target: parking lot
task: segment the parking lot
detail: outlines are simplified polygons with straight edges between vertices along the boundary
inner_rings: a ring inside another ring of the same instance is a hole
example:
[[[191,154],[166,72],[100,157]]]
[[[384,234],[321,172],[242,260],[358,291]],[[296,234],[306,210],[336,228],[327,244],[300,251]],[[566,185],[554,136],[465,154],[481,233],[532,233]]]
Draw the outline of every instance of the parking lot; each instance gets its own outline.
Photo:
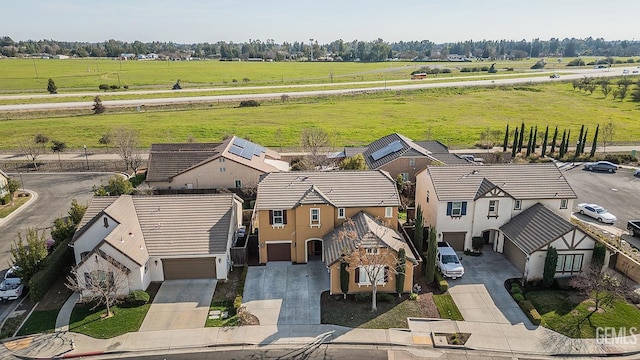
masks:
[[[574,205],[585,202],[588,203],[595,203],[607,209],[618,218],[614,226],[622,229],[626,229],[627,221],[632,220],[640,219],[640,178],[633,176],[633,170],[623,168],[612,174],[604,172],[591,172],[583,170],[583,165],[567,170],[561,170],[579,198],[574,201]]]

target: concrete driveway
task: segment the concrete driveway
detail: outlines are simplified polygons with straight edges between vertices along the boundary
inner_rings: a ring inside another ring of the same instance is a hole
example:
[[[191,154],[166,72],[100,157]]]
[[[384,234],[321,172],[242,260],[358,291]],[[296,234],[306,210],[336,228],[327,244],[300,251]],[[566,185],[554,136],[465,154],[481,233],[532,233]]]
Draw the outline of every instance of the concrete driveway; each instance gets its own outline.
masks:
[[[139,331],[147,331],[181,329],[190,329],[203,328],[207,318],[210,305],[217,283],[217,279],[191,279],[189,280],[171,280],[163,282],[141,326]]]
[[[522,273],[505,257],[501,254],[493,251],[490,246],[485,246],[482,257],[465,256],[459,253],[465,272],[464,277],[454,280],[449,280],[450,287],[449,292],[466,321],[505,324],[523,324],[528,327],[533,326],[503,285],[506,279],[522,277]]]
[[[257,266],[249,267],[245,284],[243,299],[243,303],[250,312],[259,318],[261,325],[301,325],[320,324],[320,296],[322,292],[329,290],[329,274],[324,263],[319,261],[312,261],[307,264],[292,265],[288,262],[271,262],[264,266]]]

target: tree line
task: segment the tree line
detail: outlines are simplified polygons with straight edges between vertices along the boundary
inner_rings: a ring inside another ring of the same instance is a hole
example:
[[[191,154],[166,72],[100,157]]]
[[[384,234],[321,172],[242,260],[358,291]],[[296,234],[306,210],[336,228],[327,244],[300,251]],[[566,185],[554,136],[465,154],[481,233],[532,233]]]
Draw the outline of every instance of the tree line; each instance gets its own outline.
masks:
[[[82,57],[117,57],[124,53],[143,54],[153,53],[172,58],[181,58],[189,56],[199,58],[239,59],[258,58],[280,61],[308,59],[323,60],[329,53],[332,59],[346,61],[382,61],[392,58],[407,60],[447,59],[448,55],[453,54],[493,60],[498,59],[523,59],[528,57],[561,56],[567,57],[584,56],[633,56],[640,53],[640,41],[631,40],[613,41],[590,37],[582,39],[573,38],[541,40],[537,38],[530,40],[498,40],[466,41],[438,44],[428,40],[414,41],[387,42],[380,38],[370,41],[355,40],[347,41],[340,39],[324,44],[313,41],[301,41],[276,43],[274,39],[261,40],[252,38],[247,42],[239,43],[220,41],[212,43],[179,44],[172,42],[126,42],[113,39],[97,43],[48,40],[35,40],[15,41],[8,36],[2,36],[0,40],[0,55],[12,57],[34,54],[64,55]]]

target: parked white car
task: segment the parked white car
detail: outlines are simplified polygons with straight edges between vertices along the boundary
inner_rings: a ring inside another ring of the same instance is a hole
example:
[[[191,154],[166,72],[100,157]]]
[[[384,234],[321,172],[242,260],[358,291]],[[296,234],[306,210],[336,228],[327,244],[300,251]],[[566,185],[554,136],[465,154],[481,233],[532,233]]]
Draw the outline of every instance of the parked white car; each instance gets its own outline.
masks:
[[[444,277],[455,279],[464,275],[464,268],[459,259],[455,251],[448,243],[444,242],[438,242],[437,252],[436,259],[438,268]]]
[[[589,216],[595,219],[600,222],[612,224],[617,220],[617,217],[610,213],[604,208],[596,204],[581,203],[577,205],[578,213]]]

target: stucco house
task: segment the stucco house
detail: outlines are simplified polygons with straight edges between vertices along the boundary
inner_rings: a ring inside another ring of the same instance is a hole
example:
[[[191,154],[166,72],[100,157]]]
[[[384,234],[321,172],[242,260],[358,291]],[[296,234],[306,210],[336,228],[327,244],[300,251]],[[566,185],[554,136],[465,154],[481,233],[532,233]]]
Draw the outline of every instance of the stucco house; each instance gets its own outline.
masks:
[[[146,181],[149,185],[157,189],[208,189],[231,188],[248,188],[256,186],[261,176],[268,173],[289,170],[289,164],[281,159],[280,155],[276,152],[244,139],[232,136],[219,143],[188,143],[166,144],[153,144],[150,151]]]
[[[145,290],[151,281],[203,278],[226,279],[231,265],[229,249],[235,240],[242,218],[242,200],[232,194],[205,195],[144,196],[94,197],[91,202],[71,242],[79,274],[95,271],[126,273],[127,281],[119,292],[126,294],[133,290]]]
[[[7,185],[8,181],[8,177],[1,169],[0,172],[0,197],[1,197],[5,196],[8,192]]]
[[[430,166],[417,175],[416,194],[416,204],[422,207],[426,226],[436,227],[438,240],[447,242],[458,251],[472,250],[472,239],[479,236],[497,252],[502,253],[521,270],[526,280],[536,280],[541,278],[547,247],[554,246],[562,256],[562,268],[559,261],[558,277],[580,271],[589,264],[595,240],[570,223],[573,203],[577,196],[561,172],[553,163],[542,164],[489,165],[460,167]]]
[[[386,172],[378,170],[361,171],[303,172],[286,172],[272,173],[265,176],[258,185],[257,198],[253,216],[252,225],[258,232],[260,263],[275,261],[290,261],[296,263],[306,263],[310,261],[321,261],[325,262],[331,274],[331,293],[340,293],[338,268],[339,250],[332,246],[335,233],[349,219],[358,224],[359,238],[370,236],[376,248],[386,251],[396,252],[402,247],[410,247],[397,231],[398,223],[398,209],[400,202],[395,182]],[[350,292],[371,291],[353,272],[350,279]],[[412,288],[413,266],[407,266],[406,282],[405,287],[407,292]],[[407,251],[408,263],[420,258],[411,251]],[[395,282],[384,285],[384,289],[395,289]]]

